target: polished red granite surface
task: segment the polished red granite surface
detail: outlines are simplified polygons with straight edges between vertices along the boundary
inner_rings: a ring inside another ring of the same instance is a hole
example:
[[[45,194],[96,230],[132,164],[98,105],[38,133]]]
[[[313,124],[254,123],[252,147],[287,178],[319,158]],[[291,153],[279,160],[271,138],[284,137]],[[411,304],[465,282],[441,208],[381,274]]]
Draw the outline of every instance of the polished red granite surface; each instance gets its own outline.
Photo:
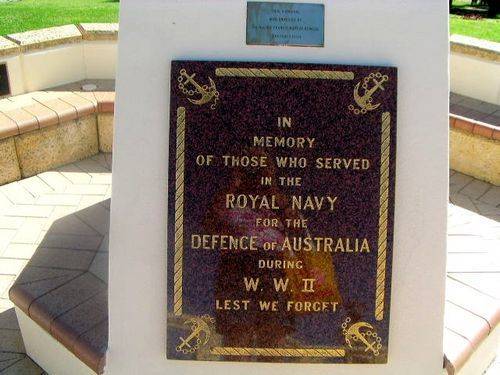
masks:
[[[264,63],[175,61],[172,63],[170,117],[168,263],[168,306],[167,357],[174,359],[293,362],[382,363],[387,361],[394,199],[397,70],[389,67]]]

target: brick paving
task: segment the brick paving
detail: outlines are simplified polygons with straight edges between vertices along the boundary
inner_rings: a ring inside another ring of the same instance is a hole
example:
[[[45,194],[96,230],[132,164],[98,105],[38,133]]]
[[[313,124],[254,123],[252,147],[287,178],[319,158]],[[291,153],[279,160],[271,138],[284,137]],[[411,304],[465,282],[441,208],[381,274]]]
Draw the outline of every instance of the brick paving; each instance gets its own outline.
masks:
[[[111,154],[99,154],[88,159],[67,165],[48,172],[0,187],[0,373],[5,374],[44,374],[42,370],[25,354],[24,347],[12,304],[8,298],[8,289],[38,248],[49,230],[56,245],[51,248],[89,246],[78,242],[79,236],[84,236],[86,241],[95,237],[101,247],[106,246],[109,227],[109,199],[111,195]],[[500,300],[500,268],[498,252],[500,248],[500,188],[483,182],[457,172],[450,171],[448,282],[452,285],[464,285],[495,300]],[[103,280],[107,280],[107,260],[105,255],[91,260],[90,271]],[[71,257],[58,256],[56,251],[51,259],[60,268],[71,262]],[[500,366],[496,361],[486,375],[494,375]],[[63,216],[67,217],[62,227],[57,227],[56,221]],[[97,205],[91,212],[82,209]],[[70,217],[66,216],[81,211]]]

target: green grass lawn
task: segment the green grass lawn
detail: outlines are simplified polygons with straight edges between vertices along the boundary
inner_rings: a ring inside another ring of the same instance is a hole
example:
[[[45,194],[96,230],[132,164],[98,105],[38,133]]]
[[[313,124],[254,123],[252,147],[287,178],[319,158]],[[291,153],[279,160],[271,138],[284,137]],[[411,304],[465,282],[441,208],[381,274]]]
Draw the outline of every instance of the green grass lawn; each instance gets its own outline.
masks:
[[[485,18],[480,20],[472,20],[464,19],[460,16],[454,15],[450,15],[450,34],[457,34],[469,36],[481,39],[484,39],[496,42],[500,42],[500,18],[490,19]]]
[[[465,19],[462,15],[454,14],[450,14],[450,34],[458,34],[498,42],[500,42],[500,15],[495,19],[484,18],[475,20],[471,19]],[[466,12],[481,14],[481,9],[485,10],[484,7],[471,8],[471,0],[453,0],[452,13],[468,13]]]
[[[4,35],[24,31],[68,24],[91,22],[118,22],[118,12],[119,4],[118,0],[26,0],[5,2],[5,0],[0,0],[0,35]]]

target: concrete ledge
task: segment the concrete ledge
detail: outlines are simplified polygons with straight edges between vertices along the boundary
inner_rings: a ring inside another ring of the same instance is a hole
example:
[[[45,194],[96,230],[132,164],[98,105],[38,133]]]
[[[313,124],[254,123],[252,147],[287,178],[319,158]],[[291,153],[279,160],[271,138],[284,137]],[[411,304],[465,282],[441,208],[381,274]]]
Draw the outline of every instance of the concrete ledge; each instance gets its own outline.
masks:
[[[80,31],[84,40],[96,41],[97,40],[117,40],[118,36],[118,23],[83,23],[78,25]]]
[[[459,53],[495,62],[500,62],[500,43],[491,42],[486,40],[473,38],[460,35],[452,35],[450,38],[450,48],[451,52]]]
[[[20,46],[12,41],[4,37],[0,37],[0,57],[3,56],[18,54],[20,53]]]
[[[452,114],[449,115],[450,128],[462,130],[463,132],[484,137],[484,138],[493,140],[500,141],[500,128],[496,126],[486,123],[478,121],[468,118]]]
[[[20,46],[21,52],[24,52],[43,49],[63,44],[74,43],[82,40],[82,35],[76,25],[66,25],[65,26],[61,26],[42,29],[7,35],[8,39],[15,42]]]
[[[18,55],[23,53],[45,49],[67,44],[78,43],[82,41],[116,41],[118,38],[118,32],[119,28],[118,23],[83,23],[74,25],[73,24],[28,31],[19,33],[15,33],[4,36],[0,36],[0,56]]]

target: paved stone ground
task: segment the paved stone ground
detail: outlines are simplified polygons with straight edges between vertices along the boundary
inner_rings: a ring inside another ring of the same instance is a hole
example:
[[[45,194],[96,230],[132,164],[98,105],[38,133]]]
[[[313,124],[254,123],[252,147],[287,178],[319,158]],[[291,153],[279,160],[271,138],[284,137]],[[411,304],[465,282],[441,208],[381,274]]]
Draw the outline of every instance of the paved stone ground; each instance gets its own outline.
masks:
[[[500,298],[500,188],[455,171],[450,171],[450,199],[448,225],[448,278],[454,279],[499,300]],[[484,375],[500,375],[500,351],[496,358]]]
[[[33,177],[9,184],[0,187],[0,373],[22,375],[43,374],[43,370],[36,365],[26,354],[12,303],[8,300],[8,290],[23,268],[32,257],[48,230],[55,235],[61,234],[61,243],[65,241],[64,235],[87,235],[92,232],[99,236],[108,234],[109,200],[111,193],[111,154],[100,154],[85,160],[61,167],[54,171],[46,172]],[[107,279],[107,262],[95,262],[102,259],[96,257],[91,267],[96,275]],[[54,266],[65,268],[65,262],[72,262],[71,256],[64,259],[52,259]],[[81,211],[71,216],[71,220],[65,220],[62,228],[60,224],[52,225],[57,219]],[[79,211],[93,205],[93,210]],[[82,222],[86,224],[82,233]]]
[[[103,218],[109,216],[109,199],[111,192],[111,154],[100,154],[91,158],[0,187],[0,374],[43,374],[43,370],[38,367],[26,354],[12,304],[8,298],[8,290],[25,265],[31,258],[47,231],[57,219],[98,203],[102,206],[101,215],[97,209],[91,216],[76,216],[73,220],[80,220],[87,224],[89,229],[101,234],[107,234],[108,224]],[[494,246],[480,247],[487,244],[497,244],[500,239],[500,187],[496,187],[451,170],[450,179],[449,246],[448,277],[474,288],[499,300],[500,277],[500,261],[498,255],[493,252]],[[495,362],[486,375],[495,375],[499,373],[500,363]],[[72,224],[70,219],[67,224],[69,231]],[[100,266],[105,277],[106,272],[105,267]],[[63,236],[66,229],[60,228]],[[478,249],[475,243],[482,244]]]

